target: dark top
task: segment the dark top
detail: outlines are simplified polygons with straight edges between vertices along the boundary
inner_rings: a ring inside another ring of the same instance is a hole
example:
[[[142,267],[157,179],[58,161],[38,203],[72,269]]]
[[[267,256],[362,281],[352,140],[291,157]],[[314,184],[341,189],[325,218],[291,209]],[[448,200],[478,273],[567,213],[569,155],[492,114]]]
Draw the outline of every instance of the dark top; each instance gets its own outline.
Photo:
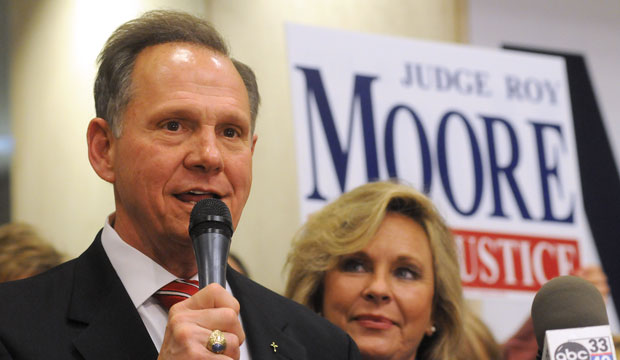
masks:
[[[157,359],[158,353],[135,307],[110,262],[101,244],[101,231],[93,243],[81,256],[40,275],[22,280],[0,284],[0,359],[103,359]],[[270,359],[360,359],[358,349],[350,337],[329,322],[308,309],[265,288],[229,268],[227,280],[240,305],[247,345],[253,360]],[[275,353],[271,343],[278,345]]]

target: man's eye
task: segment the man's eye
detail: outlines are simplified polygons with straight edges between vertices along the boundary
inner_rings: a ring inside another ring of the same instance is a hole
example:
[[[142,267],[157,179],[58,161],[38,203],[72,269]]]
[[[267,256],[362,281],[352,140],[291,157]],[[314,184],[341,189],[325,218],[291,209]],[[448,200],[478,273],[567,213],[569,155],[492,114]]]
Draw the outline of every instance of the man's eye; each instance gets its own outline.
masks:
[[[225,128],[223,132],[224,136],[227,137],[231,138],[237,136],[237,131],[235,129],[231,128]]]
[[[170,121],[165,124],[165,128],[170,131],[178,131],[180,128],[180,123],[176,121]]]

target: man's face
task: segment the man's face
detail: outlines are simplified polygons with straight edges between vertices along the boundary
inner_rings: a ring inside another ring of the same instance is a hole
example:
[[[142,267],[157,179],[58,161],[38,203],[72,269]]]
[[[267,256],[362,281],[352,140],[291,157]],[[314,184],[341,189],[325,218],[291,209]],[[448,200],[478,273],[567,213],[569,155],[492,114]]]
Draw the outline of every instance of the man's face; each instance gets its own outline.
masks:
[[[186,43],[166,43],[145,48],[137,57],[132,78],[132,97],[124,115],[121,136],[110,144],[116,205],[115,229],[124,240],[148,255],[152,252],[157,256],[174,256],[167,250],[191,245],[188,233],[189,216],[195,203],[204,198],[213,197],[220,198],[230,209],[235,228],[250,192],[252,176],[252,156],[257,136],[251,134],[251,121],[249,100],[244,84],[230,59],[205,47]]]

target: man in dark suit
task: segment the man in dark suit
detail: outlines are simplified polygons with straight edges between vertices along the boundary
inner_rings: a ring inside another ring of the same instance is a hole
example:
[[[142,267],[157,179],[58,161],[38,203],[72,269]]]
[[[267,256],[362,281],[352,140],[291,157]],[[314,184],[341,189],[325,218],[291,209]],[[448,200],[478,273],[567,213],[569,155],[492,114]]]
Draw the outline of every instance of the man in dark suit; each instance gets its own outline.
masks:
[[[87,132],[89,160],[96,173],[114,186],[115,210],[91,246],[78,258],[39,276],[0,286],[0,359],[153,359],[158,356],[163,359],[350,359],[359,357],[358,349],[348,336],[320,317],[231,270],[227,274],[227,289],[214,283],[168,309],[155,293],[169,284],[186,283],[196,278],[197,267],[188,230],[189,216],[194,204],[204,198],[218,198],[229,207],[235,228],[250,192],[252,156],[257,139],[254,129],[259,100],[255,76],[247,66],[230,58],[224,41],[208,23],[187,14],[168,11],[156,11],[121,25],[108,40],[99,58],[99,69],[95,85],[96,118],[91,120]],[[220,348],[205,346],[218,329],[226,341],[221,354],[215,354]]]

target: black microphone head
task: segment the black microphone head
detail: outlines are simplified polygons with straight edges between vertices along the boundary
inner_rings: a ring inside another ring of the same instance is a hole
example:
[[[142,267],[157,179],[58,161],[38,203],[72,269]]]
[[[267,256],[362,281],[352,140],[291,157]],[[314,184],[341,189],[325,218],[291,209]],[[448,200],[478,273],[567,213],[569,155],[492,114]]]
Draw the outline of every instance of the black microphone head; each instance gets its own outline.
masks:
[[[584,279],[574,276],[559,276],[545,283],[537,293],[533,301],[531,312],[536,338],[539,349],[543,349],[546,330],[575,328],[604,325],[609,325],[604,299],[596,287]]]
[[[218,232],[223,234],[230,238],[233,232],[232,225],[232,220],[230,212],[226,204],[219,199],[211,198],[207,198],[199,201],[195,204],[190,216],[189,231],[191,237],[193,238],[207,232]]]

